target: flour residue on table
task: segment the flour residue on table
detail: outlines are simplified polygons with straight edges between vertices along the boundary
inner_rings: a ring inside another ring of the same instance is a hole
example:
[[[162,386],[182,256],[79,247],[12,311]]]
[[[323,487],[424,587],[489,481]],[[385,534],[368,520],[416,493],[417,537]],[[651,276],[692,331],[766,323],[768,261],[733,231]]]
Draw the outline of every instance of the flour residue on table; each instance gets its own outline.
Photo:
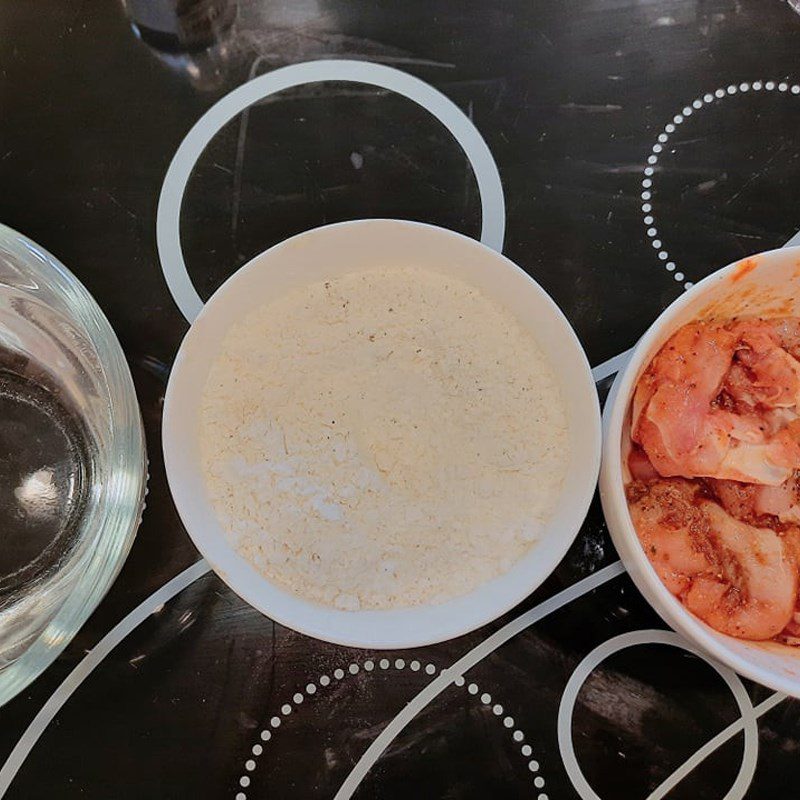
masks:
[[[464,594],[506,571],[534,546],[558,499],[569,457],[564,406],[554,371],[532,336],[511,313],[459,279],[413,268],[386,268],[351,274],[297,289],[256,310],[230,329],[210,370],[202,401],[201,442],[204,475],[218,518],[240,554],[268,578],[303,598],[346,610],[395,608],[442,602]]]

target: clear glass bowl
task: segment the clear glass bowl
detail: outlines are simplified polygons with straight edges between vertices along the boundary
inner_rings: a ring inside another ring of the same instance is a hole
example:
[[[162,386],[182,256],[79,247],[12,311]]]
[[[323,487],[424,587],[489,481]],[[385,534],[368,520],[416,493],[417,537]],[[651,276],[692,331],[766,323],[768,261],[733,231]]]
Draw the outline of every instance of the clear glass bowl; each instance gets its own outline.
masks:
[[[122,349],[107,319],[83,285],[53,255],[15,231],[0,224],[0,450],[0,577],[0,705],[8,701],[44,670],[66,646],[104,596],[122,566],[140,521],[146,486],[146,453],[141,418],[132,379]]]

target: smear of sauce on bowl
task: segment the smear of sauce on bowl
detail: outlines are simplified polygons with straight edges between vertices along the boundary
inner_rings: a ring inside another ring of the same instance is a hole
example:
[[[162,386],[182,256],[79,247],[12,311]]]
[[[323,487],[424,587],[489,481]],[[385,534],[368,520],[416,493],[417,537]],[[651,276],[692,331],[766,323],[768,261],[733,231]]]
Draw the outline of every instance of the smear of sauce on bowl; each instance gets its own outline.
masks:
[[[756,258],[748,258],[738,264],[731,277],[731,282],[737,282],[757,268],[758,263]]]

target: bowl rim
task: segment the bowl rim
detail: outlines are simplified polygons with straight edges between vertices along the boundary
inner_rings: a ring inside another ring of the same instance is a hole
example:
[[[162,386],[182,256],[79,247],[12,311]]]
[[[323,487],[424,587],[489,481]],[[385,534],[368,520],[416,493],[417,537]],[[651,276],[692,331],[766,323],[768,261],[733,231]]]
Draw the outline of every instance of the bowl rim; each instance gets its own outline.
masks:
[[[744,264],[752,259],[759,259],[758,269],[767,268],[771,258],[800,256],[800,246],[790,246],[756,253],[737,260],[710,274],[686,291],[663,310],[635,345],[630,358],[614,380],[603,414],[603,449],[599,487],[601,502],[611,537],[630,576],[647,601],[668,625],[699,646],[702,650],[751,680],[795,697],[800,697],[800,682],[769,669],[755,665],[747,658],[732,651],[724,644],[725,640],[742,641],[716,631],[690,612],[664,585],[644,552],[630,514],[624,489],[621,446],[624,425],[635,382],[646,365],[647,357],[656,341],[661,338],[679,313],[709,291],[727,280]],[[787,655],[800,659],[800,653],[795,654],[787,647]]]
[[[105,596],[124,564],[141,521],[147,485],[147,461],[144,429],[134,384],[124,352],[113,328],[95,299],[79,279],[57,258],[46,249],[15,229],[0,223],[0,241],[5,247],[24,250],[51,271],[76,320],[84,330],[87,338],[95,348],[109,395],[111,423],[115,428],[111,484],[109,506],[113,512],[105,515],[83,557],[82,569],[73,588],[56,612],[22,654],[0,672],[0,705],[8,702],[43,672],[61,653],[83,626]]]
[[[397,649],[417,647],[449,640],[483,626],[510,610],[539,587],[560,562],[579,532],[594,494],[599,470],[602,438],[599,401],[588,361],[577,336],[562,311],[540,285],[510,259],[463,234],[421,222],[389,219],[359,219],[322,226],[297,234],[263,251],[233,273],[214,293],[191,326],[176,356],[166,391],[162,427],[162,439],[166,474],[176,508],[190,537],[213,569],[232,591],[266,616],[296,631],[335,644],[371,649]],[[586,388],[586,405],[591,408],[591,438],[592,458],[580,466],[584,470],[580,492],[568,499],[571,507],[570,529],[564,531],[556,557],[551,558],[533,582],[501,604],[485,604],[480,613],[475,610],[460,619],[453,619],[454,606],[486,586],[504,578],[508,573],[479,586],[473,592],[440,605],[426,605],[401,609],[348,612],[313,603],[282,589],[258,572],[237,553],[224,537],[208,533],[214,523],[199,517],[181,474],[180,456],[181,440],[172,421],[180,412],[185,355],[194,335],[225,299],[232,286],[247,280],[250,273],[259,268],[259,262],[269,254],[273,257],[283,248],[296,246],[298,242],[346,228],[356,231],[363,225],[403,226],[411,231],[420,230],[480,250],[484,257],[505,269],[521,274],[553,315],[553,321],[570,341]],[[246,569],[259,576],[248,588],[241,576]]]

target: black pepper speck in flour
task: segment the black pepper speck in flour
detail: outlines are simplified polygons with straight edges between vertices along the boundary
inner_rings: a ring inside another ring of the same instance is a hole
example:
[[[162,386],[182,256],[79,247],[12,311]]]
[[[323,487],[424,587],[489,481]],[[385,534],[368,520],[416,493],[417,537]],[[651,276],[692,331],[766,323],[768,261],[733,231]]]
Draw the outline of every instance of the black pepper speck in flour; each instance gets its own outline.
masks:
[[[356,273],[297,289],[251,313],[228,332],[209,374],[202,402],[201,431],[203,471],[218,518],[240,553],[271,580],[302,597],[346,610],[394,608],[441,602],[466,593],[506,571],[535,544],[556,503],[569,458],[564,405],[553,370],[533,338],[507,310],[460,280],[423,270],[395,268]]]

